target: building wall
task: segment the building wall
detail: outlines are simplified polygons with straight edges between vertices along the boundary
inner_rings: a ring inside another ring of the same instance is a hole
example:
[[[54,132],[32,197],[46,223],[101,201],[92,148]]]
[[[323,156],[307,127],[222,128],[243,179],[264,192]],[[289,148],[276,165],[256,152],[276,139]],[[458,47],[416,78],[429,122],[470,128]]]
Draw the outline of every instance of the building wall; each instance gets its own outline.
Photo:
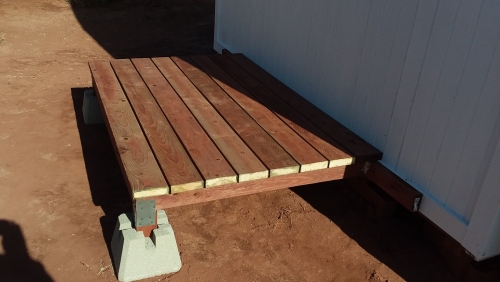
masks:
[[[492,185],[500,186],[500,179],[494,177],[487,181],[490,165],[500,160],[500,155],[495,153],[500,133],[500,0],[376,0],[216,0],[216,35],[214,47],[243,53],[293,89],[382,151],[384,155],[382,163],[425,194],[420,211],[460,242],[464,243],[480,197],[490,197]],[[500,199],[495,200],[498,209]]]
[[[495,148],[486,172],[483,178],[483,187],[478,198],[476,206],[465,237],[463,241],[463,245],[474,254],[476,258],[482,259],[494,256],[500,254],[500,172],[500,140],[489,145]],[[497,127],[494,133],[498,139],[500,133],[500,123],[497,123]],[[497,79],[500,78],[500,70],[497,73]]]

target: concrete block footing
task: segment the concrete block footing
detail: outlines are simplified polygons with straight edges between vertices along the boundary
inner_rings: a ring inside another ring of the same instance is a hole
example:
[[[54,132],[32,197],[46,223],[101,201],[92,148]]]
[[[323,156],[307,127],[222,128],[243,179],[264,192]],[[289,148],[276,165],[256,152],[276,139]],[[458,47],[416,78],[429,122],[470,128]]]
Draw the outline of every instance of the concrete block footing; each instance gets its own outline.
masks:
[[[84,123],[88,125],[95,124],[100,124],[104,123],[104,122],[97,97],[95,94],[93,89],[89,89],[84,91],[84,96],[83,105],[82,112],[83,110]]]
[[[182,265],[178,249],[173,230],[168,221],[165,211],[157,210],[158,222],[158,228],[153,231],[151,237],[144,237],[143,232],[139,232],[134,229],[133,222],[133,214],[129,213],[120,215],[114,231],[111,243],[112,254],[116,273],[119,281],[125,282],[138,280],[179,271]]]

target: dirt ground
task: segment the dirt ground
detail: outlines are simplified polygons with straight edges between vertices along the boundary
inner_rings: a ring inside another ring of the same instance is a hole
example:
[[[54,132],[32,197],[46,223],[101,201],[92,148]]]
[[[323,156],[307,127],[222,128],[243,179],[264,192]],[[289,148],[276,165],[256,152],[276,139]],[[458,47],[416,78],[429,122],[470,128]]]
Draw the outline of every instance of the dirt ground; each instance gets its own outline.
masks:
[[[87,62],[94,59],[201,54],[212,52],[214,2],[205,0],[187,1],[167,1],[162,4],[116,5],[100,8],[77,8],[62,0],[0,0],[0,241],[0,281],[117,281],[110,261],[109,246],[113,227],[119,214],[132,209],[105,127],[84,125],[81,112],[83,91],[92,84]],[[172,275],[153,278],[148,281],[454,281],[453,276],[434,246],[427,240],[413,217],[399,209],[393,218],[378,220],[365,210],[364,204],[343,180],[315,185],[170,209],[167,213],[175,231],[183,263],[181,271]]]

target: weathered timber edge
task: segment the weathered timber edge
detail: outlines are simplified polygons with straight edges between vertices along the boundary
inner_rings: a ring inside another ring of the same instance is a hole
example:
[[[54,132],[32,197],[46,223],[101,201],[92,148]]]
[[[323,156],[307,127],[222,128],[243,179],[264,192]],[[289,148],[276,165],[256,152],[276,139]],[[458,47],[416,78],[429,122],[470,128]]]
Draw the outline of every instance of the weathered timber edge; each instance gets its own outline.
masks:
[[[172,194],[155,197],[157,205],[157,209],[162,209],[217,200],[239,196],[248,195],[261,192],[270,191],[323,182],[342,179],[352,177],[361,176],[364,163],[360,162],[352,165],[330,168],[288,175],[284,175],[247,182],[236,183],[207,188],[175,194]]]
[[[422,196],[422,194],[409,184],[405,181],[399,177],[387,168],[378,162],[373,162],[375,163],[371,163],[366,173],[366,177],[378,186],[392,197],[404,207],[410,211],[413,212],[419,211],[418,210]]]

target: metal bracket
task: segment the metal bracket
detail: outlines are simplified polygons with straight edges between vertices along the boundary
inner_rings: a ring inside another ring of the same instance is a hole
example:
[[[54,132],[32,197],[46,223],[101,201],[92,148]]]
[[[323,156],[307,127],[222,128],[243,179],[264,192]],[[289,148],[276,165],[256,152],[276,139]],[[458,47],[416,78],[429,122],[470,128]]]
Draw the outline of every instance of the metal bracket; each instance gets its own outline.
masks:
[[[418,211],[420,199],[422,198],[415,198],[414,203],[413,212],[414,212]]]
[[[365,175],[368,171],[370,167],[371,163],[369,162],[365,162],[364,166],[363,167],[363,172]]]
[[[156,224],[156,201],[154,200],[136,200],[135,205],[135,224],[136,228],[138,227],[154,225]]]

